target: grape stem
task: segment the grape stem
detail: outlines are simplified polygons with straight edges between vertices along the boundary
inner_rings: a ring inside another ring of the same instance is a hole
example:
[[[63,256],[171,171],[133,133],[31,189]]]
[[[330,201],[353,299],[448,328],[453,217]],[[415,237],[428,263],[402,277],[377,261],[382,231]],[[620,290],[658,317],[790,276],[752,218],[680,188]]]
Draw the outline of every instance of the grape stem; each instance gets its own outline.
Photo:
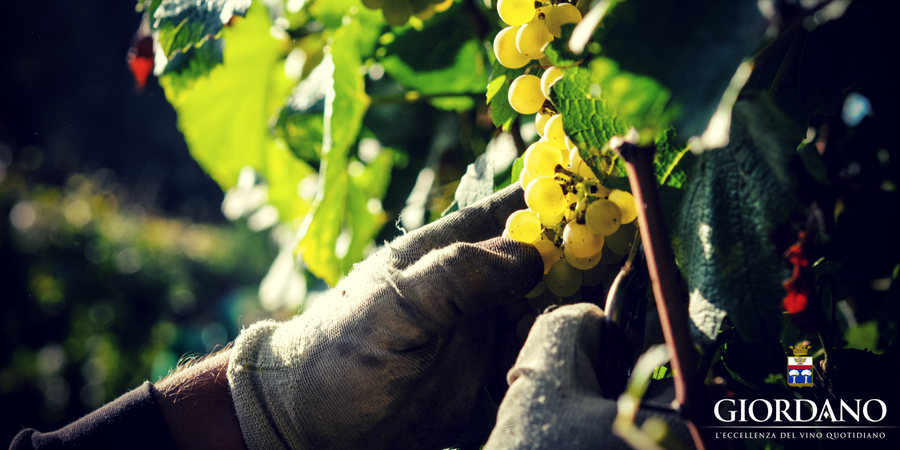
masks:
[[[564,174],[574,180],[576,184],[585,182],[583,177],[565,168],[558,164],[555,169],[556,173],[560,173]]]
[[[711,449],[715,447],[712,438],[703,426],[706,425],[705,414],[709,406],[707,395],[697,370],[697,360],[689,333],[688,320],[678,288],[672,248],[668,241],[668,235],[664,227],[661,204],[653,169],[654,147],[641,147],[625,142],[618,150],[625,161],[632,192],[638,206],[638,219],[645,256],[659,315],[674,373],[676,400],[679,410],[687,420],[697,450]]]

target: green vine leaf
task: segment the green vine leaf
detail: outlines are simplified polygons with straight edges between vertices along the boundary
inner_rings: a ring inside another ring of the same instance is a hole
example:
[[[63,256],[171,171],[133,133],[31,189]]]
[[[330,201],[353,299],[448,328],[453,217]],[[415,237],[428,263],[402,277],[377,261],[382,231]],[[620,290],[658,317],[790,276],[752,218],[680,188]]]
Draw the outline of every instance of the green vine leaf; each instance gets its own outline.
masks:
[[[655,135],[668,127],[678,112],[666,107],[670,97],[669,91],[651,78],[621,71],[617,63],[608,58],[594,58],[586,67],[581,66],[565,70],[563,78],[551,87],[551,100],[563,117],[564,131],[582,149],[602,149],[613,136],[624,136],[630,127],[636,128],[640,134],[639,144],[650,143]]]
[[[155,41],[162,50],[165,57],[169,60],[177,53],[202,46],[208,39],[216,37],[233,16],[245,16],[252,2],[247,0],[165,0],[155,10],[153,28],[156,33]]]
[[[362,65],[359,43],[360,23],[354,19],[348,23],[335,31],[330,50],[321,63],[324,73],[331,73],[332,81],[325,86],[322,158],[319,173],[319,185],[316,199],[299,232],[299,242],[294,252],[302,256],[310,271],[333,286],[345,271],[346,265],[336,254],[336,246],[346,222],[352,234],[371,235],[372,222],[367,218],[361,218],[363,197],[368,202],[369,192],[352,192],[355,188],[348,173],[348,153],[360,130],[364,114],[369,104],[369,99],[365,92],[365,83],[358,69]]]
[[[255,5],[249,9],[244,19],[223,31],[222,39],[229,43],[224,49],[225,63],[212,69],[207,77],[195,78],[193,73],[173,72],[160,76],[160,82],[168,99],[178,113],[178,125],[184,136],[191,154],[204,170],[226,191],[236,185],[241,168],[250,166],[267,181],[269,202],[278,209],[281,219],[290,220],[303,216],[311,204],[297,195],[296,184],[314,171],[309,165],[296,159],[285,149],[278,146],[269,134],[267,119],[277,111],[290,91],[290,82],[283,76],[281,44],[269,34],[271,23],[263,5]],[[212,43],[208,43],[196,51],[201,52]]]
[[[686,171],[689,165],[693,162],[693,156],[688,152],[689,147],[678,142],[675,130],[670,128],[659,133],[654,140],[656,151],[654,155],[654,173],[658,184],[678,188],[682,188],[687,179]]]
[[[740,334],[748,341],[757,342],[776,340],[781,326],[780,315],[782,311],[781,300],[784,296],[782,281],[788,277],[788,269],[769,236],[801,206],[785,189],[773,167],[777,163],[776,155],[789,158],[795,151],[797,126],[764,97],[749,101],[740,101],[735,105],[729,143],[726,147],[704,152],[697,159],[686,187],[673,239],[678,263],[687,282],[690,297],[689,313],[698,338],[714,339],[726,314]]]
[[[384,52],[384,56],[379,60],[387,73],[406,87],[423,95],[438,94],[485,94],[488,81],[487,59],[483,46],[468,21],[468,16],[449,12],[436,15],[427,21],[421,31],[411,27],[398,30],[393,41],[385,45],[379,52]],[[445,101],[432,102],[433,105],[450,109],[468,109],[474,106],[474,100],[466,97],[453,97],[457,101],[449,103]]]

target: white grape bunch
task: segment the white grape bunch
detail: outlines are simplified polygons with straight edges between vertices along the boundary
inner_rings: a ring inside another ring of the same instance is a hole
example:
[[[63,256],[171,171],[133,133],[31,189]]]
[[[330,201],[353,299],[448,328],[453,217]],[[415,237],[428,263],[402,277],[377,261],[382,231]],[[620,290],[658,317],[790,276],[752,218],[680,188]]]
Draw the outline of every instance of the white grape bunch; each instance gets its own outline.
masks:
[[[544,53],[547,45],[561,35],[563,25],[581,21],[581,12],[570,2],[554,0],[500,0],[497,4],[499,16],[508,26],[497,34],[493,44],[495,56],[502,66],[513,69],[526,67],[524,74],[511,81],[508,93],[509,104],[519,114],[535,115],[534,124],[541,139],[527,148],[522,158],[524,165],[519,177],[527,207],[510,215],[503,236],[534,245],[541,255],[544,266],[544,277],[541,283],[526,296],[532,309],[538,314],[549,305],[580,302],[583,288],[595,291],[600,288],[607,289],[617,271],[606,269],[610,265],[619,263],[630,250],[636,234],[634,223],[638,211],[630,193],[602,186],[593,170],[581,157],[575,144],[565,132],[564,117],[558,113],[550,100],[550,92],[554,85],[565,77],[565,70],[551,66]],[[531,317],[519,325],[528,326],[535,319]]]
[[[527,209],[514,212],[506,222],[505,237],[535,245],[541,255],[544,265],[544,277],[541,285],[529,294],[529,298],[540,297],[540,301],[530,302],[536,305],[566,304],[580,299],[582,285],[589,288],[601,284],[607,271],[604,261],[613,264],[621,260],[620,256],[630,252],[636,233],[634,222],[637,212],[634,198],[629,192],[605,188],[580,156],[577,149],[561,149],[542,139],[528,147],[522,158],[524,165],[518,181],[523,185]]]

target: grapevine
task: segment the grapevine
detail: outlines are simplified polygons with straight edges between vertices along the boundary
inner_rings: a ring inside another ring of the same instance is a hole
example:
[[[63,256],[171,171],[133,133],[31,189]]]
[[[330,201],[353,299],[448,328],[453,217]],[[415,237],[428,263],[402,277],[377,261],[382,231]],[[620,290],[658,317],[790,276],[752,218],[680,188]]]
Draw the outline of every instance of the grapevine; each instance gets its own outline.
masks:
[[[601,184],[597,176],[579,154],[579,150],[564,132],[562,115],[558,113],[550,101],[550,88],[564,76],[564,71],[544,60],[544,48],[554,39],[561,36],[561,25],[580,22],[582,15],[572,3],[550,3],[502,0],[498,4],[498,13],[509,27],[499,32],[494,42],[495,54],[500,64],[508,68],[521,68],[537,58],[545,70],[540,77],[526,73],[513,80],[508,93],[510,106],[520,114],[535,114],[535,123],[540,140],[527,148],[522,158],[524,166],[519,177],[528,209],[516,212],[509,217],[504,235],[521,242],[534,244],[541,254],[544,265],[544,279],[527,297],[543,299],[532,305],[576,303],[580,299],[582,286],[593,288],[601,283],[608,264],[614,264],[630,251],[636,232],[634,224],[637,215],[634,197],[626,191],[608,189]]]

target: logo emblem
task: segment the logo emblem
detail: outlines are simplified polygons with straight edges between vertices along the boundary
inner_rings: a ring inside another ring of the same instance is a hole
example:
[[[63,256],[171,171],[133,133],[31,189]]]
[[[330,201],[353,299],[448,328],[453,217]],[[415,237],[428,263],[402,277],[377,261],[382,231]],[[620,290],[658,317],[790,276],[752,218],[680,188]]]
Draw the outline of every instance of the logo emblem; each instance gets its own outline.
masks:
[[[806,354],[811,347],[800,344],[795,347],[789,346],[793,351],[793,356],[787,356],[787,365],[788,385],[795,387],[809,387],[813,386],[813,357]]]

